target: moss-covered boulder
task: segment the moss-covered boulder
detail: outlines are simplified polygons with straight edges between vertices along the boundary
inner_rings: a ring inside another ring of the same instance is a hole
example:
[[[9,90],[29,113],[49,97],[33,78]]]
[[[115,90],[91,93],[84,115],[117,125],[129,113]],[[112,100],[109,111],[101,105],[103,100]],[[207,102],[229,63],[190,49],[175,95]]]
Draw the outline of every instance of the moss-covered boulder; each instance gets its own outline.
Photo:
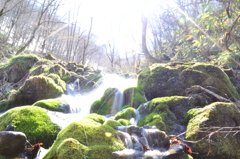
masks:
[[[129,106],[134,108],[138,108],[140,104],[147,102],[146,97],[143,95],[144,93],[140,91],[137,87],[131,87],[126,89],[125,89],[123,93],[124,97],[124,104],[122,105],[129,105]]]
[[[108,88],[104,93],[102,97],[99,99],[95,101],[94,102],[91,106],[90,111],[90,113],[96,113],[102,115],[112,114],[111,113],[111,112],[114,100],[115,94],[118,90],[117,88]]]
[[[80,141],[77,140],[72,138],[68,138],[63,141],[62,142],[58,147],[56,151],[57,157],[55,158],[63,159],[67,159],[84,158],[87,150],[88,149],[87,146],[84,145],[78,142]]]
[[[21,105],[27,105],[32,104],[39,100],[58,97],[65,92],[66,88],[66,87],[64,84],[65,82],[59,79],[59,77],[55,76],[52,78],[40,75],[38,76],[33,76],[31,77],[27,80],[26,81],[23,86],[19,88],[16,92],[12,94],[9,100],[9,102],[12,106]]]
[[[155,126],[159,129],[168,133],[172,133],[177,134],[184,131],[184,121],[185,113],[190,109],[194,107],[194,102],[191,98],[180,96],[172,96],[170,97],[162,97],[153,99],[148,103],[142,106],[144,108],[139,108],[139,113],[141,114],[141,118],[138,122],[137,126],[145,126],[143,125]]]
[[[134,108],[130,107],[127,108],[122,110],[117,113],[114,118],[116,120],[121,119],[125,119],[130,120],[132,118],[136,118],[136,110]]]
[[[89,81],[96,83],[102,78],[103,78],[102,74],[99,72],[93,72],[85,76],[84,77]]]
[[[42,57],[49,60],[56,60],[56,59],[52,54],[48,54]]]
[[[106,120],[103,124],[103,125],[107,125],[115,129],[119,126],[122,126],[122,124],[118,121],[110,119]]]
[[[158,97],[170,96],[179,95],[185,95],[185,89],[190,87],[194,85],[199,85],[206,88],[210,85],[213,90],[217,90],[220,92],[224,92],[228,97],[234,101],[236,101],[240,98],[238,93],[226,74],[219,68],[215,66],[209,64],[199,63],[188,63],[174,62],[176,63],[160,64],[155,64],[147,68],[140,73],[138,77],[138,86],[145,94],[148,100]]]
[[[72,77],[71,76],[70,72],[65,69],[64,67],[59,64],[57,64],[53,65],[51,68],[50,66],[49,73],[50,74],[52,73],[58,75],[62,80],[66,82],[66,83],[70,81]]]
[[[68,63],[65,68],[69,71],[74,72],[75,72],[80,75],[83,75],[84,70],[84,66],[76,63],[74,62],[68,62]]]
[[[44,100],[41,100],[34,103],[33,106],[36,106],[44,108],[49,110],[62,112],[67,113],[71,112],[70,111],[70,107],[66,100],[58,99],[48,99]]]
[[[51,146],[57,135],[60,130],[59,126],[51,122],[50,118],[47,114],[46,110],[43,109],[39,107],[31,106],[21,106],[23,107],[14,108],[9,110],[2,115],[0,115],[0,131],[1,131],[5,129],[10,125],[14,125],[16,127],[16,131],[19,131],[25,133],[28,139],[37,139],[34,141],[45,144],[43,146],[43,147],[48,148]]]
[[[39,60],[37,56],[33,55],[18,55],[20,56],[15,56],[9,60],[7,64],[3,67],[0,68],[0,79],[5,75],[7,75],[7,81],[11,83],[15,83],[19,81],[25,76],[29,73],[29,71],[34,64]]]
[[[83,157],[77,157],[78,158],[89,158],[100,159],[107,158],[105,159],[111,158],[111,154],[115,151],[124,149],[124,146],[121,140],[117,136],[117,132],[113,128],[111,123],[109,127],[109,123],[111,122],[106,122],[106,118],[96,114],[91,114],[77,122],[72,123],[68,126],[59,132],[57,138],[47,154],[44,157],[44,159],[60,158],[60,153],[62,158],[76,158],[76,154],[78,154]],[[72,147],[76,147],[73,149],[72,151]],[[64,153],[68,151],[70,153]]]
[[[121,125],[126,126],[127,126],[131,124],[130,120],[124,119],[119,119],[117,120]]]
[[[240,113],[235,104],[230,103],[216,102],[202,108],[197,109],[189,110],[185,120],[189,121],[187,128],[186,139],[193,141],[197,141],[208,135],[210,136],[199,142],[192,145],[194,151],[199,153],[198,157],[201,158],[214,159],[219,158],[223,159],[236,158],[240,158],[240,150],[237,148],[240,147],[240,134],[238,133],[234,134],[227,131],[234,130],[229,128],[234,127],[240,127]],[[204,130],[208,133],[202,133],[197,130]],[[225,133],[218,133],[218,131],[225,131]],[[227,128],[221,128],[223,127],[229,127]],[[217,127],[219,128],[212,128]]]

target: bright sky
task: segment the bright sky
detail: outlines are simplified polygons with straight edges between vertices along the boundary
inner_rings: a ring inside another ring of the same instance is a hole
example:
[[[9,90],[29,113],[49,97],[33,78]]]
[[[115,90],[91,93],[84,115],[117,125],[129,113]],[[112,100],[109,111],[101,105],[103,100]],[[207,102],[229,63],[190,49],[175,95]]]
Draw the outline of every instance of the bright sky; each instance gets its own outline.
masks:
[[[93,19],[93,26],[92,33],[96,35],[101,42],[102,43],[115,42],[115,46],[119,49],[120,53],[122,53],[126,51],[130,51],[139,49],[139,45],[141,42],[141,31],[142,27],[141,22],[141,15],[143,11],[147,15],[151,14],[155,9],[157,5],[161,0],[66,0],[66,4],[64,8],[66,12],[66,6],[71,6],[72,10],[79,10],[79,15],[78,17],[81,22],[80,27],[85,29],[89,29],[91,16]]]

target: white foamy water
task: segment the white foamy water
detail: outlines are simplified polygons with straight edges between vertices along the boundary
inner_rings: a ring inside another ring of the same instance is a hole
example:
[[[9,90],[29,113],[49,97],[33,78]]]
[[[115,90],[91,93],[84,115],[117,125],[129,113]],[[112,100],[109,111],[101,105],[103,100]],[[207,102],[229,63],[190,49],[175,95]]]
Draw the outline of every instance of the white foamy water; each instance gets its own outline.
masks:
[[[85,94],[78,94],[80,93],[73,94],[73,90],[71,91],[71,95],[67,95],[65,94],[60,97],[60,99],[64,99],[65,100],[69,103],[71,112],[67,114],[63,113],[48,111],[48,113],[52,121],[56,123],[61,127],[63,128],[67,126],[69,124],[75,121],[77,121],[81,119],[90,113],[90,107],[92,103],[103,96],[104,92],[107,88],[116,88],[122,93],[126,88],[133,87],[137,85],[137,80],[135,79],[129,78],[127,79],[117,75],[111,74],[109,75],[105,75],[101,82],[101,84],[97,86],[94,90],[89,93]],[[120,104],[122,103],[122,99],[118,100]],[[120,109],[119,106],[115,106],[118,107],[115,109]],[[73,89],[73,86],[68,87]],[[115,103],[113,103],[113,105],[118,105]],[[119,96],[117,97],[121,98],[123,97]],[[113,111],[116,112],[117,110]],[[77,84],[77,82],[74,83]]]

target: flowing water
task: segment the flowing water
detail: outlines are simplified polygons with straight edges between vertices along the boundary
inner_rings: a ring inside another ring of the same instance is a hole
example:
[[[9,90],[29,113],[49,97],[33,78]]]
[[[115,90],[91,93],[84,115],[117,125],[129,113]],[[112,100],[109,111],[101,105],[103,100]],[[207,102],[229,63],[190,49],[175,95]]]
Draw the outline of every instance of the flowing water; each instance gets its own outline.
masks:
[[[71,113],[62,113],[50,111],[48,111],[49,116],[50,116],[52,121],[56,123],[61,127],[63,128],[67,126],[69,124],[75,121],[77,121],[84,117],[90,113],[90,107],[92,103],[103,96],[104,92],[107,88],[116,88],[119,90],[115,93],[115,97],[114,102],[112,108],[112,114],[115,114],[123,105],[123,90],[129,87],[133,87],[137,85],[137,80],[132,78],[125,78],[121,76],[113,74],[109,74],[104,76],[100,83],[96,85],[96,88],[92,91],[86,94],[85,93],[83,94],[79,93],[80,88],[79,81],[77,80],[73,83],[67,85],[67,87],[68,95],[64,94],[59,98],[66,100],[69,104]]]

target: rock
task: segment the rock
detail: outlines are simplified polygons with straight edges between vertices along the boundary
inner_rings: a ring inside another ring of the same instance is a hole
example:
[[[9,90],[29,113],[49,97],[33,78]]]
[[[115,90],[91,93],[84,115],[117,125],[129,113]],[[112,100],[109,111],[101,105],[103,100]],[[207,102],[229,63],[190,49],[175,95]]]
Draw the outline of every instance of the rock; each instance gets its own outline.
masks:
[[[56,75],[48,77],[40,75],[38,76],[33,76],[28,79],[24,84],[23,86],[19,88],[16,92],[12,94],[10,99],[9,100],[9,104],[10,102],[13,106],[20,105],[25,105],[32,104],[39,100],[58,97],[62,94],[63,94],[66,89],[66,88],[63,81],[59,79],[60,78]]]
[[[9,125],[13,125],[16,127],[16,131],[19,131],[25,133],[28,138],[29,139],[33,139],[35,140],[33,144],[37,143],[35,142],[44,143],[43,147],[48,148],[51,146],[57,135],[60,130],[60,127],[52,122],[46,111],[42,108],[34,106],[21,106],[23,107],[19,107],[11,109],[6,112],[0,116],[0,131],[5,129]]]
[[[58,64],[54,64],[56,65],[51,66],[48,73],[51,74],[55,74],[59,76],[61,80],[65,81],[67,84],[71,79],[72,78],[70,72],[67,70],[62,66]]]
[[[0,78],[4,73],[8,75],[7,82],[14,83],[19,82],[23,77],[29,73],[29,71],[34,64],[38,61],[38,58],[36,56],[32,55],[18,55],[20,56],[16,56],[10,60],[9,61],[6,65],[5,67],[0,69]]]
[[[5,156],[3,157],[11,158],[16,157],[23,152],[25,146],[26,140],[26,136],[25,134],[21,132],[9,131],[0,131],[0,155]]]
[[[75,155],[78,154],[81,156],[87,156],[90,158],[99,159],[105,158],[107,159],[111,157],[112,152],[124,149],[124,146],[121,140],[117,137],[117,133],[112,127],[107,124],[103,124],[107,119],[99,115],[95,114],[91,114],[76,122],[72,123],[68,126],[59,132],[57,138],[52,146],[44,157],[46,159],[54,158],[58,158],[60,153],[62,158],[74,158]],[[82,158],[84,157],[77,157]]]
[[[125,119],[130,120],[132,118],[136,118],[136,110],[134,108],[130,107],[123,109],[116,114],[114,118],[116,120],[121,119]]]
[[[138,108],[140,104],[147,102],[146,98],[144,96],[137,87],[133,87],[125,89],[123,93],[124,95],[124,106],[126,105],[130,105],[129,106],[134,108]]]
[[[187,111],[195,107],[195,100],[192,98],[180,96],[173,96],[169,97],[165,97],[155,98],[153,99],[149,102],[143,105],[139,108],[139,112],[141,117],[139,121],[138,122],[138,126],[145,126],[143,125],[155,126],[159,129],[168,133],[178,134],[185,131],[185,125],[184,118]]]
[[[240,113],[235,104],[230,103],[216,102],[202,108],[194,109],[189,110],[186,118],[188,122],[186,137],[187,140],[196,141],[200,140],[207,135],[211,135],[200,142],[192,144],[194,151],[200,153],[193,158],[203,158],[214,159],[219,158],[223,159],[236,158],[240,158],[240,150],[237,148],[240,147],[240,133],[233,134],[235,133],[228,133],[228,131],[236,129],[229,129],[232,127],[239,127],[240,123]],[[201,129],[202,131],[206,131],[209,133],[202,133],[197,131]],[[217,131],[227,131],[224,133],[217,133]],[[210,128],[212,127],[220,127],[218,128]],[[224,129],[221,127],[229,127]],[[209,134],[212,132],[214,134]],[[206,129],[203,128],[206,127]]]
[[[56,59],[52,54],[48,54],[42,57],[49,60],[56,60]]]
[[[205,88],[209,86],[215,89],[211,90],[216,93],[220,92],[224,92],[232,101],[236,101],[240,99],[239,95],[235,88],[229,79],[229,77],[219,68],[215,66],[209,64],[199,63],[188,63],[174,62],[176,63],[160,64],[155,64],[147,68],[140,73],[138,77],[138,88],[144,92],[148,100],[158,97],[171,96],[177,95],[184,96],[185,92],[184,90],[194,85],[199,85]],[[216,92],[213,90],[219,90]]]
[[[2,131],[15,131],[16,128],[12,125],[10,125],[4,130]]]
[[[91,106],[90,111],[90,113],[97,113],[103,115],[111,114],[113,102],[114,102],[115,93],[119,91],[118,90],[117,88],[107,88],[109,89],[105,90],[104,94],[100,99],[95,101]]]
[[[67,113],[71,112],[70,111],[70,106],[67,102],[66,100],[56,99],[48,99],[44,100],[41,100],[34,103],[33,106],[38,106],[49,110],[62,112]]]

